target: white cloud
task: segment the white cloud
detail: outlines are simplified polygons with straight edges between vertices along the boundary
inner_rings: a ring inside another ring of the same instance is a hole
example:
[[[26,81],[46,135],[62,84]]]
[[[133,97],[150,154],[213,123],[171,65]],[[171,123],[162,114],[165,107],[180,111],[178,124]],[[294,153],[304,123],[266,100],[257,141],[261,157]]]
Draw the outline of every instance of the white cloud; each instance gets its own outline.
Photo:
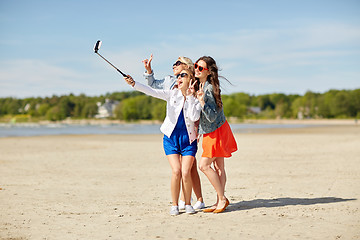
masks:
[[[354,45],[359,46],[360,40],[360,29],[358,26],[346,24],[338,23],[326,23],[322,24],[318,23],[306,27],[302,29],[298,29],[294,31],[294,35],[298,38],[293,43],[299,46],[308,47],[310,48],[315,47],[329,47],[340,46],[344,47]]]
[[[305,89],[314,89],[314,91],[323,91],[330,88],[352,87],[360,87],[354,82],[359,80],[360,69],[351,69],[360,58],[360,28],[354,25],[335,23],[319,23],[299,26],[275,29],[247,29],[235,30],[229,33],[221,32],[193,35],[163,36],[161,42],[151,43],[144,42],[120,52],[110,52],[111,47],[103,46],[100,53],[123,71],[131,75],[137,80],[143,81],[142,74],[144,70],[141,60],[154,53],[153,64],[156,76],[159,78],[172,73],[171,66],[178,56],[188,56],[194,61],[202,55],[210,55],[214,57],[222,70],[221,74],[227,77],[237,87],[229,87],[229,91],[262,92],[269,92],[279,90],[291,92],[301,92]],[[0,96],[46,96],[54,94],[82,93],[98,95],[108,92],[130,90],[121,77],[110,65],[94,54],[90,57],[78,57],[71,59],[81,65],[82,69],[78,69],[74,66],[66,66],[52,61],[28,59],[21,59],[9,61],[1,61],[0,66]],[[342,69],[342,65],[347,65],[348,69]]]
[[[101,58],[95,55],[89,59],[79,59],[78,61],[87,66],[86,71],[78,69],[74,66],[62,66],[58,58],[56,64],[50,61],[27,59],[0,62],[0,97],[5,97],[9,96],[16,97],[26,97],[47,96],[69,94],[71,93],[78,94],[84,93],[88,95],[100,95],[108,92],[123,91],[130,91],[131,89],[125,82],[120,74]],[[105,57],[126,74],[130,74],[136,79],[142,79],[143,66],[140,59],[140,54],[136,55],[129,51],[118,55],[114,54],[110,54]]]
[[[166,52],[176,52],[179,50],[186,52],[191,52],[195,55],[205,52],[211,53],[222,59],[245,59],[256,62],[273,62],[286,60],[316,57],[324,57],[350,55],[354,54],[349,48],[357,48],[359,53],[360,43],[360,28],[352,25],[331,23],[326,23],[322,24],[316,24],[291,28],[293,27],[274,29],[252,29],[236,30],[230,33],[220,32],[207,34],[207,35],[202,34],[186,37],[182,36],[173,36],[168,40],[173,44],[163,44],[162,47],[166,49]],[[196,40],[193,43],[192,39]]]
[[[85,92],[87,88],[94,84],[90,81],[86,81],[92,78],[90,74],[74,70],[74,69],[62,67],[40,60],[35,60],[27,59],[25,60],[20,60],[8,61],[0,63],[0,96],[12,96],[16,97],[21,96],[50,96],[54,94],[64,94]],[[95,88],[99,88],[99,86],[92,86]]]
[[[344,86],[349,87],[354,86],[355,76],[349,77],[345,80],[350,83],[340,83],[341,76],[345,74],[348,69],[342,69],[342,65],[355,65],[355,59],[360,60],[360,29],[354,25],[335,23],[319,23],[276,29],[253,29],[237,30],[231,33],[213,33],[190,36],[182,35],[169,37],[160,44],[162,59],[172,59],[179,54],[191,56],[195,61],[199,56],[206,54],[212,55],[223,70],[222,74],[240,86],[245,82],[253,92],[258,88],[260,92],[265,92],[268,87],[272,90],[281,89],[293,92],[311,89],[322,91],[330,88]],[[334,84],[335,80],[330,83],[325,79],[333,79],[338,77],[338,83]],[[239,87],[234,87],[235,91],[248,91]],[[333,66],[341,69],[336,71]],[[359,69],[352,69],[358,73]]]
[[[46,83],[50,81],[53,83],[58,84],[66,79],[70,79],[82,77],[82,75],[68,69],[52,65],[44,61],[36,60],[28,59],[30,60],[20,60],[8,61],[0,63],[1,67],[0,68],[1,73],[0,78],[0,82],[5,82],[10,81],[15,83],[24,82],[28,82],[34,84],[42,84]]]

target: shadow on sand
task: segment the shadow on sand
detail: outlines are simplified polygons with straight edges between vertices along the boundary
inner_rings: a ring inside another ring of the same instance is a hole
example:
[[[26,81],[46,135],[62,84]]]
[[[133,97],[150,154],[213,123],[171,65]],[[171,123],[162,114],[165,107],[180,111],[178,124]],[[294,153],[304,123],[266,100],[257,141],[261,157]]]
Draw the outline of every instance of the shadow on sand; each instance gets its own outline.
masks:
[[[323,204],[336,203],[338,202],[353,201],[358,199],[346,199],[333,197],[311,198],[291,198],[287,197],[287,198],[265,199],[257,199],[249,201],[243,201],[236,203],[232,203],[227,207],[226,211],[235,211],[248,210],[258,208],[265,208],[278,207],[298,205],[306,205]]]

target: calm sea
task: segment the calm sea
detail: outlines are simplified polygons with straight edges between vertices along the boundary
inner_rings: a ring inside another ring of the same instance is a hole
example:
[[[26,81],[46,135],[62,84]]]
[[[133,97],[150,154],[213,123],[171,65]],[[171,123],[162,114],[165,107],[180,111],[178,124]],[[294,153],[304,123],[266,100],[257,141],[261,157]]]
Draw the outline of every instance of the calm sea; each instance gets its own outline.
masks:
[[[0,124],[0,137],[21,136],[33,136],[56,135],[67,135],[71,134],[75,135],[98,134],[161,134],[160,129],[161,124],[132,124],[116,124],[94,125],[66,124],[49,124],[45,125],[41,124]],[[302,124],[230,124],[233,131],[236,132],[252,132],[265,129],[278,128],[298,128],[307,127],[310,125]]]

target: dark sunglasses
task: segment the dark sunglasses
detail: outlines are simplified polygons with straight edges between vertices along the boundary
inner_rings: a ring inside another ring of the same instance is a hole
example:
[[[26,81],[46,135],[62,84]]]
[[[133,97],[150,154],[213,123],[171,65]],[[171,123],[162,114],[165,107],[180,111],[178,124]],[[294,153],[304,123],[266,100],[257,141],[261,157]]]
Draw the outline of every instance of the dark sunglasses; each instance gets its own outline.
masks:
[[[173,64],[173,68],[174,66],[178,66],[184,63],[182,63],[182,62],[178,60],[179,61],[177,61]]]
[[[182,73],[180,74],[179,74],[175,77],[180,78],[181,77],[182,78],[188,76],[188,74],[186,73]]]
[[[201,72],[204,70],[210,70],[207,68],[203,68],[205,67],[199,66],[196,62],[194,65],[195,69],[197,69]]]

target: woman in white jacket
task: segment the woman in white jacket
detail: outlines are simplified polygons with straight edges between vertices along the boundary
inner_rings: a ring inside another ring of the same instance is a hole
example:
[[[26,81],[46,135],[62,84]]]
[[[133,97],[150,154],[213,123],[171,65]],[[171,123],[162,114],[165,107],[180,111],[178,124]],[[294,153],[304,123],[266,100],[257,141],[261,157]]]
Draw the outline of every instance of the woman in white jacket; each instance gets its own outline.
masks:
[[[150,58],[143,60],[144,66],[146,70],[144,76],[147,81],[149,86],[155,89],[169,89],[169,90],[173,89],[177,81],[176,76],[184,69],[189,69],[194,72],[194,64],[190,58],[182,56],[180,56],[172,66],[174,76],[169,75],[162,79],[155,79],[154,72],[151,66],[152,58],[153,60],[153,55],[151,54]],[[193,206],[195,210],[204,208],[205,206],[203,199],[200,179],[199,174],[197,168],[197,163],[195,158],[191,171],[192,187],[197,201]],[[179,209],[181,210],[185,209],[185,200],[183,191],[179,203]]]
[[[184,69],[177,77],[177,87],[171,90],[166,90],[154,89],[150,87],[134,81],[130,75],[125,79],[133,88],[146,94],[167,101],[167,110],[165,119],[160,129],[163,134],[164,132],[163,146],[172,170],[171,185],[171,192],[173,204],[170,211],[170,215],[179,215],[178,201],[180,192],[180,186],[181,178],[183,181],[183,189],[185,200],[185,209],[186,213],[194,213],[195,211],[191,205],[191,198],[192,184],[190,171],[193,164],[194,158],[197,151],[197,131],[201,108],[200,103],[194,95],[198,88],[193,72],[188,69]]]

